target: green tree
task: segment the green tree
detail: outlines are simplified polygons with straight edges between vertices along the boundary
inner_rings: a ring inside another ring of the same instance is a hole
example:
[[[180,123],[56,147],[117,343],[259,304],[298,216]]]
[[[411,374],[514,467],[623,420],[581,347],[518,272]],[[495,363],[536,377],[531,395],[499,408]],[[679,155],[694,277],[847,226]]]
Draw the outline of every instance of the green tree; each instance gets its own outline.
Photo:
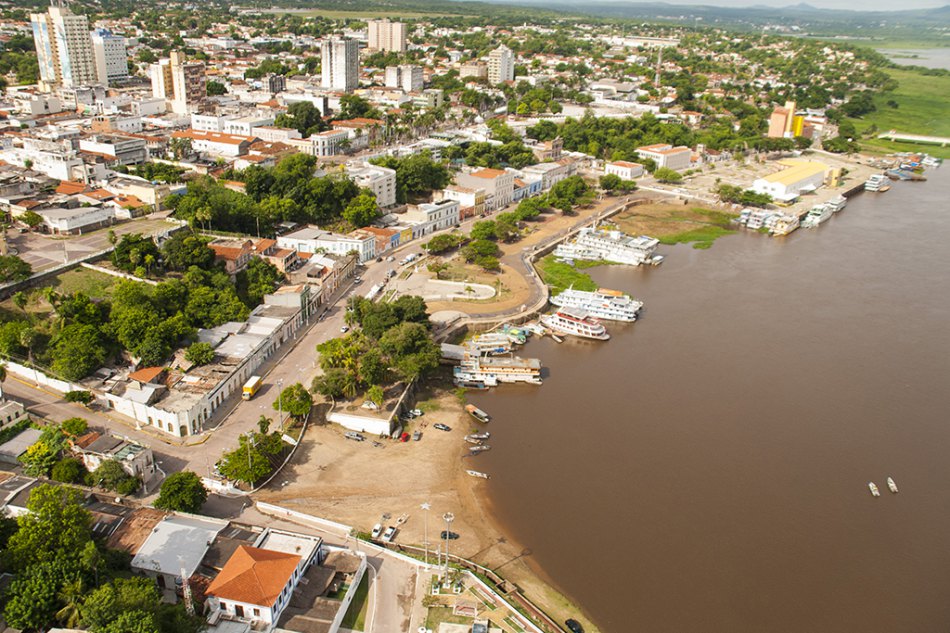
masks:
[[[284,389],[280,394],[278,399],[273,404],[274,411],[280,409],[295,418],[301,418],[307,415],[310,411],[312,407],[312,397],[305,387],[300,383],[296,383]]]
[[[164,510],[198,513],[207,499],[208,493],[199,476],[190,471],[181,471],[168,476],[162,484],[158,499],[154,502],[155,507]]]
[[[208,96],[215,96],[227,94],[227,90],[225,85],[219,82],[212,80],[206,81],[206,90]]]
[[[349,202],[343,212],[343,218],[352,225],[359,228],[368,226],[380,216],[375,195],[365,190]]]
[[[110,490],[116,490],[125,480],[130,478],[119,462],[113,459],[102,461],[97,469],[91,473],[91,481],[101,487]]]
[[[213,361],[215,354],[214,349],[210,344],[202,342],[196,342],[189,346],[185,353],[186,360],[196,365],[206,365]]]
[[[44,222],[43,218],[37,213],[31,210],[29,210],[24,213],[17,218],[31,228],[35,228]]]
[[[11,296],[12,300],[15,306],[22,311],[24,310],[28,302],[28,297],[26,293],[22,291],[18,291]]]
[[[140,234],[133,233],[124,235],[116,245],[111,255],[111,262],[119,269],[130,273],[137,267],[143,264],[147,255],[157,259],[160,255],[159,249],[151,238]]]
[[[258,440],[262,439],[258,434],[249,434],[240,436],[238,448],[224,455],[219,466],[219,470],[223,476],[233,480],[246,482],[251,485],[267,476],[273,470],[267,455],[263,451]]]
[[[215,262],[215,252],[207,245],[210,239],[197,235],[189,231],[179,231],[163,243],[161,251],[166,266],[173,270],[183,272],[194,266],[207,270],[213,269]]]
[[[22,629],[41,630],[53,621],[58,609],[57,595],[60,587],[68,582],[75,581],[75,572],[69,572],[61,561],[46,561],[29,567],[29,572],[18,575],[11,584],[7,593],[8,600],[4,609],[4,617],[8,625]]]
[[[253,258],[245,270],[238,274],[236,284],[238,295],[247,307],[255,307],[263,302],[264,295],[273,293],[284,280],[284,275],[270,262],[260,258]]]
[[[658,182],[669,183],[681,183],[684,177],[677,171],[664,167],[660,167],[655,170],[654,175]]]
[[[88,421],[80,417],[73,417],[65,420],[61,423],[60,427],[63,432],[73,437],[77,437],[86,433],[88,429]]]
[[[52,360],[51,369],[58,375],[67,380],[80,380],[102,365],[108,356],[107,350],[99,331],[92,325],[71,324],[56,333],[50,341],[49,354]]]
[[[43,429],[40,437],[19,459],[23,465],[25,473],[34,477],[48,475],[60,457],[67,443],[66,436],[58,426],[48,426]]]
[[[622,180],[617,174],[606,174],[601,176],[599,180],[600,187],[606,191],[613,191],[621,187]]]
[[[81,617],[82,625],[93,631],[104,631],[112,623],[118,620],[123,613],[139,612],[154,617],[161,609],[161,597],[153,581],[146,577],[134,576],[130,578],[118,578],[99,587],[88,595],[81,608]]]
[[[65,483],[82,483],[86,474],[86,470],[82,462],[76,458],[68,457],[61,460],[54,465],[50,475],[53,480]]]
[[[385,398],[383,390],[381,386],[377,385],[373,385],[368,389],[366,398],[378,406],[382,406]]]
[[[91,541],[91,515],[83,506],[83,497],[81,492],[70,487],[42,484],[32,490],[27,505],[28,512],[17,517],[18,530],[8,541],[5,560],[13,571],[22,571],[33,565],[43,563],[76,561],[87,542]]]
[[[0,282],[5,283],[23,281],[29,278],[33,273],[32,266],[15,255],[0,255]]]
[[[426,327],[421,324],[406,322],[393,327],[382,336],[379,342],[380,349],[388,356],[399,373],[407,380],[413,380],[437,368],[441,354],[439,346],[432,340]]]
[[[482,220],[474,223],[471,230],[470,237],[474,240],[493,240],[497,239],[497,231],[496,222],[493,220]]]
[[[95,398],[92,392],[84,390],[75,390],[64,393],[64,400],[68,402],[74,402],[86,405],[90,404]]]

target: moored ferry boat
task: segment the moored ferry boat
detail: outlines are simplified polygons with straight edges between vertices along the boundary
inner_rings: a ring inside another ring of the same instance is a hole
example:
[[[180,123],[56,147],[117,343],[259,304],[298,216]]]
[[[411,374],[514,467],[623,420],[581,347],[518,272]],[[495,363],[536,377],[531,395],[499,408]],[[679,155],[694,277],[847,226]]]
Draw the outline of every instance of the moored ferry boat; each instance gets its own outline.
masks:
[[[776,220],[771,229],[772,236],[782,236],[790,233],[800,227],[800,219],[794,214],[781,214]]]
[[[489,422],[491,418],[486,412],[471,404],[465,406],[466,412],[479,421],[485,423]]]
[[[819,205],[816,205],[809,210],[804,220],[802,221],[801,226],[805,228],[814,228],[826,221],[834,214],[831,206],[824,204]]]
[[[630,265],[657,264],[662,261],[662,256],[654,255],[659,242],[656,238],[645,236],[632,237],[616,230],[608,230],[592,227],[584,227],[579,230],[573,241],[560,243],[553,253],[556,258],[564,260],[602,260],[613,263]]]
[[[606,289],[599,289],[593,292],[577,290],[571,287],[550,298],[552,304],[559,307],[578,308],[585,310],[593,317],[602,319],[629,322],[635,321],[643,303],[619,291]]]
[[[603,325],[596,319],[590,316],[586,310],[575,308],[560,308],[554,314],[541,316],[541,322],[546,326],[554,331],[584,338],[589,338],[597,340],[608,340],[610,336]]]
[[[847,203],[847,199],[842,195],[838,195],[827,201],[826,205],[830,206],[835,214],[836,213],[844,209]]]
[[[864,187],[866,191],[876,192],[884,190],[886,178],[883,174],[872,174],[867,180]]]

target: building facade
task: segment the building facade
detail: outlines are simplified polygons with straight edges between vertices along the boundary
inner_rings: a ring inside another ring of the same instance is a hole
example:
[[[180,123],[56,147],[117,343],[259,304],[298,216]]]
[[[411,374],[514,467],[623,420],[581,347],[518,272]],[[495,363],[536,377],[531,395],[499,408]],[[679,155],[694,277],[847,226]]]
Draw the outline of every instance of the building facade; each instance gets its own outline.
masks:
[[[488,72],[488,80],[491,85],[513,80],[514,76],[514,53],[507,47],[502,45],[489,53]]]
[[[406,51],[406,27],[405,23],[397,22],[392,22],[387,19],[368,20],[368,48],[373,50],[398,52],[402,53]]]
[[[125,38],[113,34],[105,29],[97,29],[92,33],[91,38],[97,74],[98,82],[107,86],[111,84],[128,78],[128,62]]]
[[[41,79],[48,84],[57,84],[67,87],[95,84],[98,78],[87,16],[73,14],[68,8],[61,6],[51,6],[46,13],[37,13],[30,16]]]
[[[359,57],[358,42],[352,39],[344,38],[328,38],[323,41],[321,52],[321,59],[322,87],[347,92],[351,92],[357,88],[359,76]]]
[[[385,71],[385,86],[393,88],[399,88],[406,92],[415,92],[423,90],[423,69],[419,66],[408,64],[407,65],[393,66],[387,67]]]

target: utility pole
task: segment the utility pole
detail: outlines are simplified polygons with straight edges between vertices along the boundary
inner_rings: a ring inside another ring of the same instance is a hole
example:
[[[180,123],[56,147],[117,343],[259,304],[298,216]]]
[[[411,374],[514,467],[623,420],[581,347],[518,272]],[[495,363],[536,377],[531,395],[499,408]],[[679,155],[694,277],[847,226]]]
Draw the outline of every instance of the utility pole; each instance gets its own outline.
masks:
[[[421,505],[421,509],[425,512],[424,517],[424,537],[425,559],[425,563],[428,568],[428,534],[427,529],[428,512],[431,506],[429,502],[425,502]]]
[[[446,530],[444,536],[445,548],[445,563],[443,581],[444,583],[448,578],[449,556],[449,543],[450,527],[453,520],[454,522],[454,513],[448,512],[443,515],[446,526]]]

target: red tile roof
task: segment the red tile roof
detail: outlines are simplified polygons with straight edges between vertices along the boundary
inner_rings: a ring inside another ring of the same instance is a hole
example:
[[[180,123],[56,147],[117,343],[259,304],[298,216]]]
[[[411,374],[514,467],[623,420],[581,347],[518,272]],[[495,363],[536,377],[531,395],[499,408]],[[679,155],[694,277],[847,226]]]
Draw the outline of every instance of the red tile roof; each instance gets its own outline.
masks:
[[[300,556],[241,545],[234,553],[208,588],[206,594],[221,599],[267,607],[273,606],[290,579],[301,559]]]
[[[138,382],[145,383],[150,383],[153,381],[165,371],[165,367],[147,367],[149,368],[144,368],[129,374],[129,378]]]

